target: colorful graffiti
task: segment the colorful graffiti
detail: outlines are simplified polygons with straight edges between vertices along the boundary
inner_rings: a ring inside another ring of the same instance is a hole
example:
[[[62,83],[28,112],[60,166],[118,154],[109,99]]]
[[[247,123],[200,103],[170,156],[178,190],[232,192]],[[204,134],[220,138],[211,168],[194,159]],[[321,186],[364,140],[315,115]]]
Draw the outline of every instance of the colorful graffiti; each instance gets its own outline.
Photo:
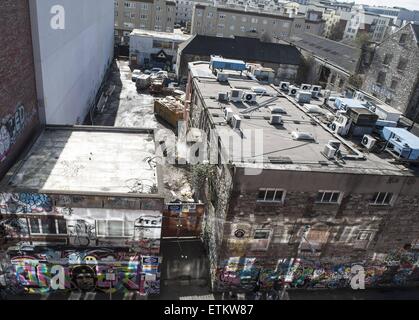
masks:
[[[14,114],[2,119],[1,123],[0,134],[0,161],[4,161],[9,153],[10,149],[16,142],[18,137],[21,133],[25,125],[25,111],[23,106],[19,106]]]
[[[0,213],[3,214],[35,213],[51,213],[53,209],[52,201],[50,197],[44,194],[30,193],[0,193]]]
[[[396,286],[402,286],[419,283],[419,252],[406,252],[394,254],[388,254],[386,259],[382,261],[372,261],[368,263],[360,262],[336,265],[303,259],[280,259],[275,264],[258,261],[257,258],[247,258],[233,257],[224,261],[217,270],[216,275],[217,279],[216,284],[217,289],[221,291],[230,290],[247,291],[252,290],[258,283],[262,289],[270,290],[276,281],[282,284],[287,284],[292,288],[329,288],[329,289],[350,287],[350,282],[353,276],[350,269],[355,265],[360,265],[364,267],[365,273],[365,287]]]
[[[46,293],[52,290],[63,290],[89,292],[97,291],[108,292],[115,292],[135,290],[145,294],[158,294],[160,289],[160,268],[161,258],[149,256],[143,257],[124,248],[93,248],[82,250],[75,248],[56,249],[44,247],[29,247],[23,248],[11,248],[7,253],[12,272],[15,276],[14,286],[22,288],[26,293]],[[115,275],[115,280],[111,282],[105,278],[110,269]]]

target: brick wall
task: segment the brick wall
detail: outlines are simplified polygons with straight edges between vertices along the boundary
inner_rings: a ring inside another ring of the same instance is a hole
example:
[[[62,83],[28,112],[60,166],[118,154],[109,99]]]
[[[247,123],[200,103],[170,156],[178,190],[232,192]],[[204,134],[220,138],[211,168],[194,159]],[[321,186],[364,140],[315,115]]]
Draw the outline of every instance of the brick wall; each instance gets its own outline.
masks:
[[[30,139],[34,138],[35,132],[40,126],[38,118],[36,89],[33,59],[31,31],[28,0],[2,0],[0,3],[0,46],[1,50],[0,59],[0,110],[1,128],[0,151],[0,177],[2,177],[8,169],[14,162],[19,154]]]
[[[415,112],[409,105],[417,105],[418,96],[414,94],[416,88],[418,76],[419,52],[419,48],[414,35],[409,25],[395,33],[376,48],[375,54],[369,70],[366,74],[366,77],[363,86],[364,90],[376,96],[380,99],[386,102],[409,117]],[[407,59],[407,67],[403,70],[399,70],[398,65],[401,57]],[[380,85],[377,82],[379,72],[386,72],[385,82]],[[407,38],[405,44],[399,44],[399,39],[402,34],[407,34]],[[394,55],[388,64],[383,63],[387,54]],[[399,82],[394,90],[390,87],[393,80]],[[412,98],[415,98],[417,102],[411,103]]]

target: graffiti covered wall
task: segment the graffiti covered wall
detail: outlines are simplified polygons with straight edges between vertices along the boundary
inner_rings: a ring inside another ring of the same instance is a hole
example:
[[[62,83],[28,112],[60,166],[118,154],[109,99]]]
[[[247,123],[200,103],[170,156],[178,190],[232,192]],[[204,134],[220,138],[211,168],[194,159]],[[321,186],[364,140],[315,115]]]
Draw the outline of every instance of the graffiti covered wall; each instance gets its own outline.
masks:
[[[9,264],[7,268],[2,268],[7,271],[9,281],[5,285],[9,287],[21,288],[26,293],[45,293],[56,290],[61,290],[91,292],[97,291],[108,292],[122,292],[134,290],[144,294],[158,294],[160,289],[160,266],[161,258],[152,256],[140,256],[126,248],[97,248],[82,250],[78,248],[60,248],[23,246],[15,248],[10,248],[8,252]],[[106,281],[106,274],[111,270],[115,273],[115,281]]]
[[[367,263],[361,262],[337,265],[321,263],[315,260],[292,258],[281,259],[270,262],[260,261],[256,258],[234,257],[224,260],[217,270],[217,290],[222,291],[230,290],[245,291],[252,290],[259,281],[261,289],[270,290],[276,280],[283,284],[287,284],[292,288],[350,288],[350,281],[352,277],[351,266],[356,265],[363,266],[365,271],[365,287],[400,286],[419,284],[419,252],[400,250],[402,251],[389,254],[382,260],[372,261]]]

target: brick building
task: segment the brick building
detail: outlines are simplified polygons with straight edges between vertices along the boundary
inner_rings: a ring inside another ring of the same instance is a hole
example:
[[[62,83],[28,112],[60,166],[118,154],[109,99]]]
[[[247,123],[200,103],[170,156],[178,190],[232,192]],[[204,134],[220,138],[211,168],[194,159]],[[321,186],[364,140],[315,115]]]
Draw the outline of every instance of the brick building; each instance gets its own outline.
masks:
[[[35,137],[40,125],[37,100],[34,63],[32,44],[29,5],[28,0],[5,0],[0,3],[0,31],[2,35],[0,39],[0,72],[1,76],[0,83],[0,116],[1,120],[0,143],[0,178],[6,172],[29,141]]]
[[[363,89],[378,98],[384,101],[405,114],[409,118],[418,122],[419,110],[419,71],[418,67],[419,63],[419,25],[408,24],[395,32],[378,45],[376,46],[373,60],[369,69],[366,74]]]
[[[213,158],[215,164],[208,167],[207,203],[208,211],[204,228],[208,241],[214,290],[251,291],[259,279],[262,289],[270,289],[276,279],[295,287],[325,287],[332,288],[349,286],[352,265],[360,264],[366,269],[366,286],[397,285],[418,281],[418,270],[414,265],[418,259],[417,248],[419,221],[417,216],[418,208],[419,173],[413,165],[398,163],[384,151],[369,152],[347,140],[330,129],[326,118],[307,109],[290,96],[280,93],[277,88],[246,79],[231,70],[228,82],[218,82],[207,63],[191,62],[188,93],[191,103],[188,110],[190,127],[201,128],[208,136],[208,150],[218,151],[218,157]],[[265,92],[264,96],[256,97],[256,102],[249,104],[240,101],[216,100],[219,93],[228,92],[233,96],[233,90],[244,90],[244,97],[250,96],[254,87]],[[329,143],[337,143],[341,155],[329,157],[325,152]],[[273,122],[274,109],[283,116],[279,121]],[[322,104],[312,99],[318,108]],[[403,261],[411,261],[405,265]]]

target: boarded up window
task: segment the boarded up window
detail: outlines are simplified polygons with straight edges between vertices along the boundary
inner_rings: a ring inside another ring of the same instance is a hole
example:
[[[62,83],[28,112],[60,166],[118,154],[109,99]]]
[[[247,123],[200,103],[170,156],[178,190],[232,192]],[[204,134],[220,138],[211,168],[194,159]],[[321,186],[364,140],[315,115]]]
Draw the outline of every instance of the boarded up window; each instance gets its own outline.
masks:
[[[329,231],[315,230],[310,230],[302,240],[301,244],[300,245],[300,251],[317,252],[321,250],[324,244],[326,244],[329,236]]]

